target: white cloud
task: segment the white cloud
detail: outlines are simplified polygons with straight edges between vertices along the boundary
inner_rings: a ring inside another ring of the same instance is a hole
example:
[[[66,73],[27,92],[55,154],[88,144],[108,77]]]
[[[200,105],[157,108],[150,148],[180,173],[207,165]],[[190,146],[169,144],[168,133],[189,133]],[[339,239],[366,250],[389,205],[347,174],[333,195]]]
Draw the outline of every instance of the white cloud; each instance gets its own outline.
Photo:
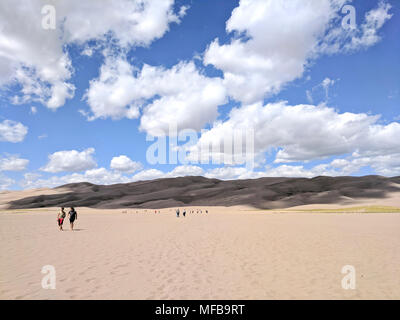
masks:
[[[108,170],[104,168],[97,168],[88,170],[83,173],[74,173],[62,176],[53,176],[49,178],[39,179],[40,175],[31,174],[29,175],[25,175],[25,179],[19,184],[25,188],[40,188],[44,187],[49,188],[71,183],[85,182],[89,182],[95,184],[107,185],[109,184],[130,182],[130,179],[118,172]]]
[[[364,22],[358,27],[353,29],[349,29],[344,32],[342,27],[333,28],[327,33],[322,41],[317,48],[317,51],[324,53],[351,52],[358,50],[367,48],[379,42],[381,38],[378,33],[378,32],[382,27],[393,15],[389,13],[391,6],[387,1],[379,1],[377,8],[372,9],[365,14]]]
[[[168,132],[169,125],[175,123],[180,128],[188,128],[199,130],[207,123],[217,118],[218,114],[218,106],[226,102],[226,91],[220,78],[209,78],[199,72],[193,62],[182,62],[169,69],[144,65],[140,71],[135,69],[122,57],[109,55],[101,68],[99,78],[91,81],[90,86],[86,94],[86,98],[92,112],[89,116],[90,120],[109,117],[116,119],[124,117],[131,118],[137,118],[140,114],[139,110],[143,109],[140,128],[154,136],[163,135]]]
[[[21,186],[25,188],[29,188],[54,187],[69,183],[88,182],[96,184],[105,185],[120,183],[124,183],[147,180],[162,178],[168,178],[182,176],[194,176],[203,175],[204,171],[201,167],[186,165],[188,166],[178,166],[169,172],[165,172],[155,169],[147,169],[139,172],[132,176],[128,176],[119,171],[113,170],[108,170],[102,167],[94,169],[87,170],[83,173],[74,173],[61,176],[54,176],[47,178],[41,178],[41,175],[36,173],[28,173],[24,175],[24,179],[20,183]]]
[[[335,80],[333,80],[327,77],[327,78],[324,79],[321,83],[321,84],[324,89],[328,88],[334,84],[335,82]]]
[[[180,166],[176,166],[172,171],[165,173],[159,170],[155,169],[150,169],[144,170],[134,175],[131,179],[132,181],[149,180],[163,178],[169,178],[185,176],[199,176],[204,174],[204,170],[197,166],[185,165]]]
[[[141,119],[140,129],[144,130],[154,136],[166,134],[170,124],[177,124],[178,130],[188,128],[196,130],[200,130],[206,124],[211,122],[217,118],[218,114],[218,106],[225,104],[227,101],[226,91],[220,78],[210,78],[203,75],[197,70],[193,62],[181,63],[167,70],[160,68],[149,67],[142,69],[142,80],[141,84],[144,88],[153,84],[154,88],[153,95],[159,95],[160,99],[156,99],[145,107]]]
[[[185,8],[180,8],[179,13],[174,13],[173,0],[119,0],[85,1],[72,0],[52,2],[56,10],[56,30],[47,30],[42,27],[42,19],[46,16],[41,14],[42,7],[45,3],[40,0],[32,0],[28,2],[23,0],[2,0],[0,4],[0,28],[2,32],[0,36],[0,85],[5,85],[17,83],[22,87],[18,95],[14,97],[13,103],[24,103],[30,101],[37,101],[52,109],[56,109],[64,104],[66,100],[73,97],[75,89],[74,85],[69,82],[73,72],[70,58],[65,49],[65,45],[73,43],[84,46],[90,51],[87,42],[91,40],[103,41],[111,37],[120,47],[139,46],[146,46],[156,39],[162,37],[169,28],[169,23],[179,23],[180,19],[185,13]]]
[[[347,168],[335,167],[331,164],[319,164],[308,169],[301,165],[280,165],[275,167],[267,166],[262,171],[253,171],[249,170],[244,167],[233,167],[227,166],[213,169],[208,171],[205,176],[209,178],[215,178],[223,180],[248,179],[252,179],[266,177],[303,177],[310,178],[322,175],[329,176],[339,176],[348,174]],[[360,169],[360,167],[354,167],[352,173]],[[337,160],[343,160],[342,158]]]
[[[269,95],[279,92],[285,84],[302,76],[309,61],[316,58],[322,53],[333,53],[341,51],[348,51],[347,46],[353,50],[358,49],[362,46],[370,46],[376,43],[378,38],[377,32],[386,20],[390,18],[387,12],[391,6],[381,3],[378,8],[367,13],[364,24],[354,32],[362,34],[360,39],[340,26],[335,29],[334,24],[340,24],[340,19],[344,17],[338,14],[346,0],[322,0],[318,1],[310,0],[280,1],[268,0],[242,0],[238,7],[234,9],[230,18],[226,24],[226,32],[236,32],[230,43],[220,44],[217,38],[209,45],[204,55],[204,64],[210,64],[223,71],[224,75],[224,83],[233,98],[244,103],[252,103],[260,100]]]
[[[23,141],[25,137],[28,132],[28,128],[22,124],[22,123],[10,120],[5,120],[2,122],[0,122],[0,141],[12,142],[14,143]]]
[[[334,86],[335,84],[339,79],[335,80],[328,77],[326,77],[322,82],[308,90],[306,90],[306,96],[309,103],[312,104],[314,103],[314,95],[317,94],[317,98],[320,97],[322,101],[328,102],[329,98],[329,91],[330,87]],[[323,96],[321,96],[321,91],[323,91]]]
[[[229,119],[224,122],[216,122],[211,130],[203,134],[196,146],[192,147],[191,152],[195,155],[202,151],[201,144],[210,145],[214,143],[222,145],[227,135],[232,135],[233,129],[246,131],[251,128],[254,132],[254,148],[255,155],[261,155],[265,152],[277,151],[274,163],[315,160],[335,156],[341,156],[354,153],[356,157],[373,157],[398,154],[400,150],[400,123],[394,122],[384,125],[378,123],[379,117],[360,113],[340,113],[326,106],[300,105],[290,106],[285,102],[268,104],[264,106],[260,103],[249,105],[234,109],[230,112]],[[209,157],[220,156],[211,150],[206,154],[201,156]]]
[[[85,2],[75,0],[59,2],[56,7],[57,11],[61,11],[62,17],[59,19],[66,17],[64,38],[66,42],[72,42],[83,43],[91,39],[96,39],[105,40],[106,36],[110,33],[113,38],[117,40],[119,45],[123,47],[132,46],[146,46],[156,39],[161,38],[169,29],[169,23],[179,23],[181,18],[185,15],[187,7],[184,6],[180,8],[178,13],[174,13],[174,0],[109,0]]]
[[[21,171],[25,170],[27,165],[29,164],[29,160],[20,158],[18,156],[12,155],[8,155],[5,157],[0,157],[0,171]]]
[[[32,114],[36,114],[37,112],[37,108],[33,106],[31,106],[30,110]]]
[[[389,12],[392,6],[388,3],[380,0],[378,7],[366,13],[365,20],[361,27],[361,35],[351,38],[351,44],[348,45],[348,48],[352,50],[357,49],[360,47],[368,47],[374,45],[380,40],[380,36],[376,33],[384,24],[388,20],[393,16]]]
[[[400,153],[395,151],[391,154],[368,156],[360,156],[359,154],[355,153],[351,156],[345,159],[336,159],[332,161],[330,165],[334,168],[339,170],[345,174],[352,174],[356,172],[361,168],[369,166],[378,174],[386,176],[400,176]]]
[[[126,60],[119,57],[114,57],[110,55],[105,58],[105,63],[101,66],[99,78],[91,80],[89,88],[86,93],[85,97],[93,115],[89,116],[89,120],[93,120],[97,118],[105,118],[109,117],[113,119],[118,119],[125,117],[131,119],[139,117],[139,106],[134,103],[133,90],[135,90],[135,79],[133,75],[134,68]]]
[[[235,32],[246,37],[236,37],[228,44],[220,45],[218,39],[214,40],[205,52],[204,60],[205,64],[211,64],[224,72],[224,83],[228,87],[230,95],[236,99],[245,103],[250,103],[262,99],[265,95],[278,92],[284,84],[301,76],[303,72],[308,59],[319,39],[324,33],[330,21],[336,16],[336,12],[339,7],[338,2],[345,2],[324,0],[319,1],[307,0],[284,2],[286,1],[260,0],[242,0],[238,7],[234,9],[231,16],[226,25],[227,32]]]
[[[0,190],[6,190],[10,188],[15,182],[16,181],[6,176],[1,173],[0,174]]]
[[[132,177],[132,181],[136,181],[151,180],[155,179],[162,178],[164,177],[165,173],[159,170],[155,169],[146,169],[148,170],[144,170],[136,174]]]
[[[232,167],[229,166],[225,167],[215,168],[206,172],[205,177],[210,178],[214,178],[222,180],[243,179],[249,178],[253,178],[256,174],[253,172],[248,171],[246,168],[242,167]]]
[[[142,168],[142,164],[138,162],[133,161],[128,157],[124,155],[121,155],[117,157],[113,157],[110,163],[110,168],[117,171],[128,173],[132,173],[141,169]]]
[[[92,155],[96,150],[93,148],[89,148],[81,152],[75,150],[71,150],[59,151],[49,155],[49,162],[40,170],[47,172],[55,173],[60,172],[73,172],[82,171],[93,168],[97,165],[95,160],[93,159]]]
[[[200,176],[204,174],[204,170],[200,167],[191,165],[184,165],[180,166],[177,166],[171,171],[166,174],[165,177],[170,177],[189,176]]]

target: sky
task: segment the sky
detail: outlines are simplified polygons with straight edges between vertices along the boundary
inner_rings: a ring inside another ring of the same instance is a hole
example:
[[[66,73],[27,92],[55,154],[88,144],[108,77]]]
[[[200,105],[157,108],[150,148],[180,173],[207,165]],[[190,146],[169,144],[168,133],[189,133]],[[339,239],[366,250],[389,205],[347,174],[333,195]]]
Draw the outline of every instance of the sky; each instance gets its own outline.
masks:
[[[159,178],[192,175],[221,179],[241,179],[282,176],[293,177],[382,175],[400,176],[400,2],[393,0],[293,0],[289,1],[267,0],[112,0],[87,1],[1,0],[0,5],[0,190],[51,187],[83,181],[99,184],[122,183]]]

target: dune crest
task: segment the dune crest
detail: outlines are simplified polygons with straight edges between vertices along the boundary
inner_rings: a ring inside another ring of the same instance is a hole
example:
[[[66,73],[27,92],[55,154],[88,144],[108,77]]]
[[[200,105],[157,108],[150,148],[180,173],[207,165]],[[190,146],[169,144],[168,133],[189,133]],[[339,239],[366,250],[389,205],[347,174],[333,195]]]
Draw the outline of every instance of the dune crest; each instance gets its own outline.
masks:
[[[399,206],[400,184],[400,177],[365,176],[361,177],[333,177],[321,176],[313,178],[281,178],[269,177],[256,179],[223,181],[216,179],[210,179],[203,177],[188,176],[184,177],[151,180],[123,184],[105,185],[95,185],[87,182],[70,184],[52,189],[48,189],[43,192],[37,191],[33,194],[23,191],[9,199],[7,205],[9,209],[20,209],[65,206],[87,207],[107,209],[128,208],[163,208],[179,206],[249,206],[260,209],[279,209],[299,206],[319,204],[347,206],[352,205],[368,205],[368,203],[395,206]]]

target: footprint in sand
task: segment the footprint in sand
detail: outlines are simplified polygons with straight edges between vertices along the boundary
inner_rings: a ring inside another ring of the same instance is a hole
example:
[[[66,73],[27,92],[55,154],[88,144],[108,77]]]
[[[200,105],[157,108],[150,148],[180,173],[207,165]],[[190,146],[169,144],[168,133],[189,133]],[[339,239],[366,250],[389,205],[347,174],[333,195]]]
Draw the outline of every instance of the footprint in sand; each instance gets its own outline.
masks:
[[[75,287],[71,288],[69,288],[64,291],[67,293],[74,293],[75,292],[77,288]]]

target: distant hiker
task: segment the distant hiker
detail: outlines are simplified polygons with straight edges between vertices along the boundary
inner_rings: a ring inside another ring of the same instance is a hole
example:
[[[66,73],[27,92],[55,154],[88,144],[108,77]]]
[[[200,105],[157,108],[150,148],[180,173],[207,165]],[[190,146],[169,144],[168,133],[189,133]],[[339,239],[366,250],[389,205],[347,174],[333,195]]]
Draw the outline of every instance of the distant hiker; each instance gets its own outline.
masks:
[[[186,215],[186,210],[184,208],[183,213],[184,218]]]
[[[179,209],[180,208],[176,209],[176,215],[178,218],[180,213]]]
[[[66,215],[66,214],[64,210],[64,207],[62,207],[60,211],[58,212],[57,219],[59,228],[62,232],[63,228],[62,226],[63,224],[64,219]]]
[[[208,212],[208,210],[205,210],[206,215]]]
[[[73,207],[71,207],[69,212],[68,215],[69,213],[69,218],[71,230],[73,230],[74,225],[74,221],[77,220],[77,213]]]

